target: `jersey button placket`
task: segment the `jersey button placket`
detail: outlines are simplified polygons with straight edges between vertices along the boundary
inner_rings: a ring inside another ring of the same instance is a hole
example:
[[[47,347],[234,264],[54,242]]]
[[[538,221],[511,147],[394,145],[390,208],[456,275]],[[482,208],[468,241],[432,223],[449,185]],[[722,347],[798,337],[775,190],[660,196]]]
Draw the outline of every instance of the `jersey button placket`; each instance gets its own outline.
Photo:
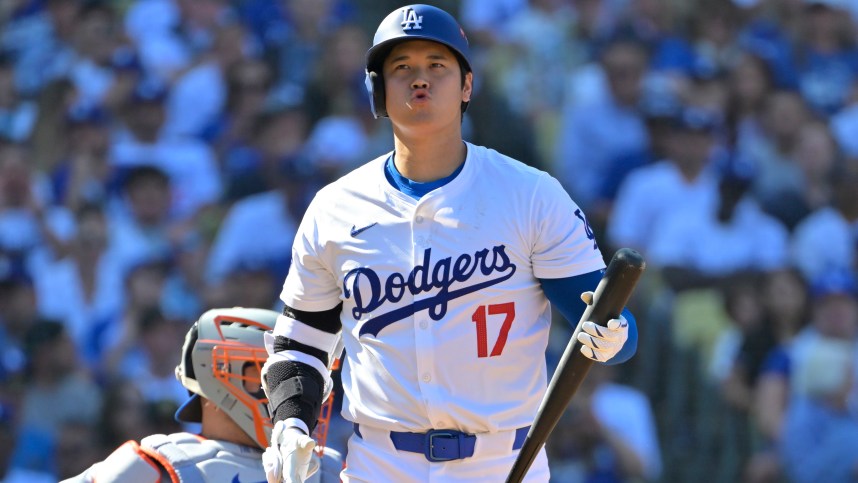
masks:
[[[415,213],[412,219],[412,230],[414,243],[419,248],[425,248],[429,247],[430,243],[429,244],[431,225],[430,218],[426,218],[425,207],[418,207],[418,209]]]
[[[415,374],[428,408],[436,404],[438,400],[437,386],[434,382],[434,355],[436,350],[433,329],[433,322],[429,316],[429,310],[425,309],[414,314],[413,322],[417,365]],[[431,218],[418,207],[413,216],[411,226],[414,243],[413,256],[413,262],[415,267],[423,263],[426,250],[430,245]],[[431,290],[415,295],[414,303],[433,297]],[[431,267],[435,261],[435,257],[433,253],[429,265],[431,275]],[[430,418],[432,414],[427,414]]]
[[[425,310],[415,314],[414,323],[414,334],[416,358],[417,363],[416,368],[416,373],[419,378],[422,391],[425,397],[429,399],[431,404],[435,397],[431,389],[425,385],[430,383],[432,378],[431,376],[434,369],[434,334],[432,333],[430,320],[427,319],[428,315]],[[415,297],[415,302],[421,299],[426,299],[425,295],[421,297]]]

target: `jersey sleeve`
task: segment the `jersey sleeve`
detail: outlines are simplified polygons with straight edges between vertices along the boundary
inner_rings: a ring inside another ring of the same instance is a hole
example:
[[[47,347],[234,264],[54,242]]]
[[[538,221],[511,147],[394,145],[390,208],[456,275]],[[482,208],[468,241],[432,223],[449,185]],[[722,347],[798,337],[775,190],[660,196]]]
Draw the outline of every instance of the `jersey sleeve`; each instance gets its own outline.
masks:
[[[340,302],[340,291],[333,272],[325,257],[322,235],[324,221],[325,203],[318,194],[309,206],[301,223],[293,243],[291,264],[281,294],[281,300],[288,306],[298,310],[313,312],[329,310]]]
[[[541,279],[562,278],[591,272],[605,268],[605,263],[594,234],[584,213],[569,196],[557,180],[545,173],[537,182],[533,197],[530,228],[533,241],[531,256],[534,276]]]

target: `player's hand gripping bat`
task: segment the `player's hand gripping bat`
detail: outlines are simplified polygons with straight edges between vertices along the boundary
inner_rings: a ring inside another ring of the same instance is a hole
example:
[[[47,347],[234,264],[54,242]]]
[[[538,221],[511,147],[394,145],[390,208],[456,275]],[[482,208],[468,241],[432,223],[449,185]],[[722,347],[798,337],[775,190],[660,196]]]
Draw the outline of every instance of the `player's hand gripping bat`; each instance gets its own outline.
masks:
[[[523,479],[538,453],[561,417],[594,361],[584,356],[580,351],[580,342],[576,339],[584,321],[592,321],[603,326],[611,319],[617,318],[629,299],[638,280],[645,269],[645,262],[638,252],[629,248],[622,248],[615,253],[594,293],[593,303],[585,310],[550,382],[535,419],[506,481],[508,483],[520,483]]]

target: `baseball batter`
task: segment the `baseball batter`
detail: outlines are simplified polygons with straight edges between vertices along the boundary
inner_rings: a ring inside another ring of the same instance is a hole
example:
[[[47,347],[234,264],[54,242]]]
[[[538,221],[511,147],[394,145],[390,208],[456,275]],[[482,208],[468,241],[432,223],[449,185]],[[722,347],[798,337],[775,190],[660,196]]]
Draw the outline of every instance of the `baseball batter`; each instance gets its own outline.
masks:
[[[319,191],[306,213],[294,242],[292,264],[281,295],[285,308],[268,340],[269,357],[262,374],[275,423],[272,443],[263,457],[269,482],[303,482],[307,475],[313,440],[309,438],[321,404],[330,388],[329,365],[346,348],[342,376],[345,393],[343,416],[354,424],[342,481],[392,482],[459,481],[504,481],[536,413],[547,384],[545,353],[549,332],[551,303],[576,324],[606,265],[585,216],[553,177],[486,148],[462,141],[462,116],[471,98],[474,83],[465,33],[451,15],[430,5],[412,5],[394,11],[381,22],[367,57],[367,84],[375,117],[388,116],[393,125],[395,151],[375,159]],[[637,337],[633,318],[627,311],[604,328],[586,322],[580,338],[584,355],[601,362],[619,363],[633,356]],[[549,481],[548,465],[543,451],[529,472],[528,481]]]

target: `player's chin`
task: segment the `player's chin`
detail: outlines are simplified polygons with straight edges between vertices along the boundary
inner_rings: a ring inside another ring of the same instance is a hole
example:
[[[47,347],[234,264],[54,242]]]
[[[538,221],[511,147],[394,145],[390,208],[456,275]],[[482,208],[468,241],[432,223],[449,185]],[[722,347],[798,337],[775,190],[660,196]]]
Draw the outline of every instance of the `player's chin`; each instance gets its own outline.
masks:
[[[438,125],[439,127],[453,121],[458,122],[458,112],[447,112],[439,109],[429,104],[420,104],[414,105],[406,104],[404,109],[397,115],[391,114],[392,119],[401,124],[406,124],[415,126]]]
[[[425,126],[434,124],[438,122],[438,116],[430,110],[422,109],[408,109],[397,116],[391,115],[392,120],[401,125],[415,126]]]

